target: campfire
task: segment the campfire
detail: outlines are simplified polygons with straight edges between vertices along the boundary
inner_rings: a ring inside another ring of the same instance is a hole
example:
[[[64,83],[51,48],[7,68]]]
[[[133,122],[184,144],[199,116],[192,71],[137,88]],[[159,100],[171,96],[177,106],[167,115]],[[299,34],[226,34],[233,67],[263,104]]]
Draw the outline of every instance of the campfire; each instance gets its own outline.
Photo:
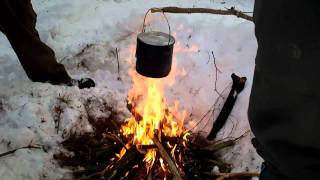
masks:
[[[145,170],[144,174],[156,172],[160,176],[164,178],[171,174],[178,176],[183,165],[184,150],[188,141],[189,132],[184,129],[184,120],[187,114],[185,111],[179,112],[179,102],[175,101],[174,105],[170,108],[168,105],[164,95],[164,84],[162,79],[145,78],[132,71],[131,74],[134,83],[132,88],[129,93],[128,100],[128,106],[133,115],[121,126],[120,133],[125,139],[126,143],[125,147],[122,148],[115,161],[119,161],[125,157],[127,152],[134,151],[139,151],[143,156],[143,163],[141,168]]]
[[[81,179],[209,179],[213,177],[225,177],[225,179],[239,177],[245,178],[258,175],[256,174],[244,173],[229,173],[231,169],[231,165],[222,161],[219,157],[216,152],[227,147],[234,145],[241,137],[235,139],[231,138],[223,141],[208,140],[206,134],[198,133],[194,133],[185,129],[184,122],[188,117],[188,112],[179,109],[179,101],[173,101],[171,106],[165,96],[165,88],[175,83],[175,79],[176,75],[182,74],[174,68],[171,73],[166,79],[160,79],[146,78],[140,75],[132,68],[129,73],[134,84],[128,94],[127,103],[127,108],[131,112],[131,116],[122,122],[117,120],[117,111],[96,97],[89,98],[84,106],[88,112],[88,117],[94,131],[80,135],[74,134],[70,135],[62,144],[67,151],[62,151],[54,155],[62,166],[71,168],[75,177]],[[226,112],[230,112],[231,104],[235,101],[234,97],[235,91],[238,92],[244,85],[244,79],[232,74],[233,86],[230,92],[231,96],[227,98],[226,103],[216,121],[218,122],[215,127],[222,126],[224,120],[227,116]],[[100,110],[110,111],[111,115],[107,117],[97,117],[94,113],[90,113],[91,108],[99,108]],[[218,131],[216,127],[212,132]]]
[[[214,138],[224,123],[230,113],[236,99],[236,95],[242,91],[246,79],[232,74],[233,85],[225,104],[218,117],[209,136],[201,133],[196,133],[186,130],[185,123],[188,113],[180,109],[178,100],[168,102],[165,95],[165,89],[175,83],[176,76],[185,74],[185,70],[180,72],[175,67],[175,54],[173,54],[173,67],[168,77],[164,78],[147,78],[140,75],[131,67],[129,74],[132,79],[132,87],[128,94],[127,103],[127,108],[131,112],[131,116],[124,120],[117,120],[116,110],[104,103],[100,103],[102,110],[111,111],[110,117],[98,118],[90,112],[91,105],[101,101],[99,98],[89,98],[85,106],[88,112],[88,119],[95,131],[80,135],[72,134],[62,144],[68,152],[62,151],[54,156],[59,161],[62,166],[69,167],[73,171],[75,178],[86,179],[201,179],[209,179],[213,177],[219,177],[223,179],[241,177],[240,179],[258,175],[247,173],[230,173],[231,166],[220,159],[216,152],[224,148],[234,145],[241,137],[227,139],[223,141],[215,141]],[[175,50],[185,52],[198,50],[193,46],[190,48],[183,48],[178,46]],[[128,62],[134,64],[131,56]],[[134,55],[134,45],[130,49]]]

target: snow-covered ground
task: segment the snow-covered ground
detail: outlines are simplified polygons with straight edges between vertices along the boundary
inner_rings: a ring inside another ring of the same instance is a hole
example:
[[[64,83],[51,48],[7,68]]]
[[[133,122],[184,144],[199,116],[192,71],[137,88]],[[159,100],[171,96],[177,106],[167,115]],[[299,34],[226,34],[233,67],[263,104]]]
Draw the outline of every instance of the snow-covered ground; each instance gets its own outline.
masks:
[[[97,83],[97,87],[87,90],[80,90],[75,87],[53,86],[49,84],[32,82],[28,79],[10,45],[4,35],[0,35],[0,153],[25,146],[31,143],[41,145],[43,149],[21,149],[10,155],[0,158],[0,179],[70,179],[68,170],[59,168],[52,156],[60,141],[71,132],[79,133],[91,130],[84,110],[85,102],[90,98],[95,98],[107,103],[119,112],[120,120],[127,115],[125,99],[132,82],[127,72],[132,68],[129,62],[134,60],[134,47],[137,35],[141,30],[141,26],[145,12],[152,7],[171,6],[190,7],[227,8],[234,6],[241,11],[253,11],[253,0],[231,0],[227,1],[215,0],[76,0],[32,0],[34,8],[38,15],[38,22],[37,26],[42,40],[55,50],[58,61],[65,65],[69,73],[75,78],[84,77],[92,77]],[[179,100],[181,108],[186,110],[193,115],[186,127],[191,128],[210,108],[218,98],[218,94],[214,90],[215,78],[215,68],[211,52],[215,55],[217,66],[222,73],[218,73],[217,89],[221,92],[230,85],[232,72],[247,77],[248,81],[244,90],[240,95],[224,130],[219,134],[218,138],[237,137],[250,130],[247,117],[247,111],[254,66],[254,62],[257,46],[254,34],[254,27],[253,23],[230,16],[199,14],[187,15],[167,14],[173,34],[177,41],[175,52],[176,71],[182,72],[176,79],[175,84],[167,88],[166,95],[169,101]],[[252,137],[250,133],[232,148],[226,149],[223,153],[224,160],[233,164],[235,172],[244,171],[259,171],[261,160],[250,143]],[[149,14],[147,21],[150,25],[146,30],[158,30],[167,32],[167,26],[161,14]],[[212,124],[212,118],[206,118],[193,130],[207,132]],[[56,128],[55,119],[57,115],[55,109],[58,105],[63,110],[58,134]],[[115,48],[119,48],[119,56],[121,81],[117,80],[117,62],[114,54]],[[68,103],[61,103],[61,97],[67,99]]]

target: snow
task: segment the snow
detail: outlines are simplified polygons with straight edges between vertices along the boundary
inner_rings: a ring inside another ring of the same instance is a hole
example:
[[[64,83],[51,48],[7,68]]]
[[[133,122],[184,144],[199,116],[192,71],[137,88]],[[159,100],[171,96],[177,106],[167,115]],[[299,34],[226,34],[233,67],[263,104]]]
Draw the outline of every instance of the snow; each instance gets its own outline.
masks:
[[[110,116],[107,112],[95,108],[105,103],[117,110],[119,115],[118,119],[123,120],[128,114],[125,101],[131,82],[128,71],[132,66],[127,60],[134,60],[134,52],[132,52],[137,35],[140,31],[144,15],[148,8],[166,6],[223,8],[233,6],[243,11],[252,11],[254,0],[231,0],[227,1],[209,0],[189,0],[185,1],[173,0],[73,0],[63,1],[33,0],[33,6],[38,15],[38,22],[37,26],[42,40],[55,50],[58,61],[65,65],[69,73],[75,78],[86,77],[92,77],[97,83],[97,87],[87,90],[80,90],[75,87],[54,86],[44,83],[34,83],[28,79],[10,45],[4,35],[0,35],[0,153],[25,146],[31,143],[41,145],[44,149],[21,149],[10,155],[0,158],[0,179],[71,179],[70,172],[59,167],[52,157],[60,142],[71,133],[83,133],[91,130],[88,120],[88,115],[100,117]],[[249,78],[244,91],[240,94],[226,126],[217,137],[221,139],[228,137],[239,137],[250,129],[247,117],[247,110],[253,73],[254,62],[257,46],[252,23],[235,17],[200,14],[186,15],[166,14],[176,41],[175,57],[176,69],[180,74],[173,85],[166,88],[166,95],[170,104],[175,100],[180,100],[181,109],[185,109],[192,115],[186,126],[191,129],[197,122],[210,108],[219,96],[214,90],[215,74],[213,58],[209,57],[213,51],[216,60],[216,65],[222,73],[218,73],[217,90],[225,96],[228,92],[231,81],[230,74],[234,73]],[[250,142],[253,134],[249,133],[237,145],[222,152],[224,160],[233,164],[233,172],[250,171],[259,171],[262,160],[256,153]],[[149,14],[146,22],[151,22],[151,27],[147,27],[147,31],[156,30],[169,32],[162,14]],[[212,124],[212,118],[206,118],[193,130],[208,132]],[[117,61],[114,53],[116,48],[119,49],[119,56],[121,81],[117,80]],[[55,119],[58,115],[61,120],[57,134]],[[92,106],[91,111],[86,113],[85,106]],[[63,110],[60,114],[55,111],[56,106]],[[87,105],[88,99],[92,100],[92,104]],[[84,52],[79,54],[84,47]],[[217,109],[222,108],[219,104]]]

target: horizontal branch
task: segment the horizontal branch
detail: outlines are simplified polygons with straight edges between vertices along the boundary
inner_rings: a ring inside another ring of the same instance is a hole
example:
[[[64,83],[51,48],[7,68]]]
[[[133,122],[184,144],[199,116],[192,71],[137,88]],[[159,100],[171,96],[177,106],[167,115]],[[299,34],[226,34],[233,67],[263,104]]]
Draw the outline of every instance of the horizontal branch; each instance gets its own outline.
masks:
[[[254,173],[256,172],[252,173],[248,172],[243,172],[241,173],[215,173],[211,174],[214,176],[218,176],[220,177],[216,179],[218,180],[233,179],[238,178],[242,178],[255,177],[259,177],[260,175],[260,173]]]
[[[14,153],[18,150],[25,149],[41,149],[41,147],[39,146],[28,145],[28,146],[21,147],[13,150],[8,151],[4,153],[2,153],[1,152],[0,157],[3,157]]]
[[[229,9],[224,10],[218,9],[200,8],[189,8],[171,7],[163,7],[161,8],[152,8],[150,9],[152,13],[158,12],[169,13],[185,13],[189,14],[194,13],[206,13],[210,14],[227,15],[233,15],[246,20],[254,22],[253,21],[253,17],[246,14],[238,10],[237,10],[233,7]]]

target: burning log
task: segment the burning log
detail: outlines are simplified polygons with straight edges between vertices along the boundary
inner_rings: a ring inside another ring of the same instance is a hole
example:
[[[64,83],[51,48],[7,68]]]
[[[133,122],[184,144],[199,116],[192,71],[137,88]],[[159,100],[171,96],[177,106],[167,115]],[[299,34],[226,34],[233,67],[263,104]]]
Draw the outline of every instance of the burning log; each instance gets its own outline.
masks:
[[[163,146],[157,137],[158,134],[156,130],[155,132],[155,136],[152,139],[155,144],[158,148],[158,150],[164,160],[168,165],[171,172],[175,180],[182,180],[182,177],[181,177],[178,169],[176,165],[172,159]]]
[[[238,95],[244,88],[247,78],[245,77],[240,77],[236,75],[233,73],[231,76],[233,83],[232,88],[222,109],[216,121],[214,122],[213,127],[207,138],[208,140],[212,140],[215,139],[217,134],[221,129],[224,125],[228,118],[233,108],[236,101]]]
[[[137,149],[140,150],[146,150],[151,149],[155,149],[158,147],[155,145],[137,145]]]
[[[140,153],[136,147],[134,146],[132,146],[132,147],[128,149],[123,157],[113,165],[106,168],[102,173],[103,177],[107,179],[118,179],[121,177],[134,166],[137,164],[141,163],[144,157],[144,155]]]

